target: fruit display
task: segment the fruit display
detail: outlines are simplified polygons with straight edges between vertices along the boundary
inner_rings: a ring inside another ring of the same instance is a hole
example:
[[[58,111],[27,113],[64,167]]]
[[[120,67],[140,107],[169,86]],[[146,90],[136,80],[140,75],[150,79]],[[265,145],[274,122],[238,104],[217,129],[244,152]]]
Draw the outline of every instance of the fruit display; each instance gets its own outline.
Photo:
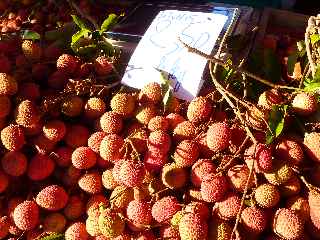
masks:
[[[189,51],[208,58],[210,75],[201,94],[190,102],[173,97],[171,83],[166,79],[159,83],[152,80],[141,89],[134,89],[120,85],[121,52],[108,41],[106,31],[114,26],[123,15],[107,14],[106,20],[101,7],[93,14],[98,7],[88,0],[77,5],[70,1],[49,1],[45,3],[33,1],[5,1],[0,4],[1,19],[0,68],[0,239],[52,240],[56,239],[77,240],[142,239],[209,240],[273,239],[295,240],[320,239],[320,107],[319,103],[320,77],[319,53],[320,31],[320,17],[311,17],[306,32],[307,40],[298,42],[297,47],[289,40],[283,45],[283,39],[268,35],[261,44],[265,69],[257,71],[259,53],[253,53],[245,67],[239,67],[230,60],[223,62],[185,44]],[[273,69],[269,59],[281,61]],[[51,7],[53,14],[46,15]]]

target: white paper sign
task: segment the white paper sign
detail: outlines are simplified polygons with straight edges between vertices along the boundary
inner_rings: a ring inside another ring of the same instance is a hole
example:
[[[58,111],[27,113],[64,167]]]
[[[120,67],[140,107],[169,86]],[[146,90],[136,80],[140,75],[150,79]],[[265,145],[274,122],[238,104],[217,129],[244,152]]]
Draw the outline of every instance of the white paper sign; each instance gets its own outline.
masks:
[[[160,73],[155,69],[159,69],[172,75],[172,84],[174,91],[174,95],[179,98],[190,101],[197,96],[202,84],[202,76],[207,60],[195,54],[189,53],[178,40],[178,37],[184,42],[208,54],[212,52],[217,39],[225,24],[228,18],[227,16],[214,13],[207,13],[172,10],[160,11],[142,38],[134,52],[129,62],[121,83],[136,88],[141,88],[148,83],[156,81],[160,83]]]

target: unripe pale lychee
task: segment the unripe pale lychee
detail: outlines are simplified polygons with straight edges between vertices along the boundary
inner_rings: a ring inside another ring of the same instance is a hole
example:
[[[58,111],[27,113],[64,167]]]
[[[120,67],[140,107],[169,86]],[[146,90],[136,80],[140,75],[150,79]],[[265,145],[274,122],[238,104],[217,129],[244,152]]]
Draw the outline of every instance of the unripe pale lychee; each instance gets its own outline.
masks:
[[[302,92],[304,93],[298,93],[295,97],[292,102],[292,107],[294,112],[300,115],[304,116],[309,115],[316,111],[317,107],[317,101],[314,95],[311,95],[313,94]]]
[[[196,97],[189,103],[187,111],[187,116],[189,121],[196,123],[199,123],[208,120],[212,111],[212,106],[209,100],[203,97]]]

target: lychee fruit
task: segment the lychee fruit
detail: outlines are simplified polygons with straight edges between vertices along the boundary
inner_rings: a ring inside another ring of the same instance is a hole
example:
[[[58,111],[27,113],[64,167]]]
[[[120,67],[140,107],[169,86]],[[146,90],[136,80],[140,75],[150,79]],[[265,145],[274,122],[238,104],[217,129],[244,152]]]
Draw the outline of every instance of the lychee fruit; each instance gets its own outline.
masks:
[[[289,198],[286,203],[286,208],[291,209],[297,212],[301,218],[302,219],[305,221],[307,221],[310,217],[310,208],[308,200],[303,197],[298,196],[294,196],[294,197]]]
[[[144,125],[148,125],[149,121],[153,118],[157,116],[157,108],[154,106],[156,105],[148,104],[147,105],[143,105],[137,108],[135,115],[136,120],[140,123]]]
[[[67,219],[72,220],[78,219],[84,212],[84,207],[82,199],[79,196],[75,195],[74,196],[70,196],[68,202],[66,206],[63,210],[63,212]]]
[[[173,131],[179,123],[181,123],[185,121],[186,121],[184,117],[177,113],[171,113],[167,115],[166,118],[168,120],[169,126],[170,127],[168,127],[170,131]]]
[[[186,206],[184,210],[187,213],[199,214],[202,220],[207,221],[210,215],[209,210],[209,209],[206,203],[203,202],[193,201],[186,205]]]
[[[241,216],[241,223],[245,230],[251,233],[255,234],[259,234],[265,230],[267,226],[268,222],[267,214],[264,210],[260,208],[255,206],[250,206],[252,207],[247,207],[242,211]]]
[[[24,133],[22,128],[18,125],[10,124],[12,125],[10,125],[6,127],[1,130],[1,139],[2,143],[7,150],[12,151],[17,151],[21,149],[24,146],[25,142],[25,138]]]
[[[92,172],[90,173],[86,173],[80,177],[79,181],[78,179],[78,184],[81,189],[86,192],[90,194],[94,194],[99,193],[102,191],[102,182],[101,175],[97,172]]]
[[[15,224],[19,229],[24,230],[31,230],[35,228],[38,225],[39,221],[39,209],[37,205],[34,201],[28,201],[28,200],[21,203],[14,209],[13,218]]]
[[[41,154],[36,154],[31,160],[29,163],[28,167],[27,174],[30,179],[34,181],[40,181],[45,179],[50,176],[53,172],[55,167],[55,163],[54,162],[49,156]]]
[[[151,131],[155,131],[160,130],[165,132],[167,131],[169,127],[169,123],[168,119],[162,116],[156,116],[151,119],[150,120],[148,124],[148,129]]]
[[[246,113],[246,120],[251,126],[252,127],[257,130],[265,130],[267,126],[269,114],[267,110],[263,109],[260,106],[259,108],[255,107],[251,109]]]
[[[132,160],[127,160],[122,163],[120,167],[119,174],[119,179],[123,185],[127,186],[128,187],[136,187],[140,186],[143,182],[145,174],[145,169],[143,164],[139,162],[136,162]]]
[[[65,73],[69,75],[74,74],[77,69],[79,64],[79,60],[75,57],[71,55],[67,54],[62,54],[57,60],[57,70],[63,71]]]
[[[54,152],[52,156],[54,159],[56,164],[61,167],[65,167],[69,166],[71,162],[71,158],[73,150],[72,148],[63,146],[62,147],[58,147]]]
[[[223,219],[224,220],[230,220],[235,219],[240,209],[241,205],[241,199],[238,195],[233,193],[228,193],[223,200],[219,202],[216,202],[213,212],[219,216],[219,218]]]
[[[0,95],[8,95],[10,96],[16,94],[18,90],[18,85],[16,79],[12,76],[6,73],[0,73]]]
[[[67,83],[68,82],[68,78],[67,74],[63,71],[62,70],[58,70],[54,72],[49,76],[47,83],[50,88],[62,90]]]
[[[232,229],[231,224],[230,226],[229,222],[218,219],[213,219],[215,220],[211,220],[209,223],[208,239],[227,240],[231,239]]]
[[[19,88],[18,95],[23,99],[27,99],[33,101],[37,100],[40,96],[40,86],[37,84],[33,82],[27,82],[19,84]]]
[[[7,188],[9,184],[9,179],[7,175],[3,172],[0,169],[0,193],[3,193]]]
[[[207,176],[212,174],[215,173],[216,169],[211,159],[199,159],[192,165],[191,174],[191,181],[194,186],[199,187],[201,186],[201,183]]]
[[[87,147],[79,147],[75,149],[72,154],[72,162],[73,166],[79,169],[88,169],[92,167],[96,164],[97,158],[94,151],[91,148]]]
[[[258,101],[258,105],[265,109],[270,110],[271,110],[273,105],[281,104],[283,102],[283,98],[281,94],[278,90],[274,89],[273,89],[266,91],[262,93],[259,97]]]
[[[66,127],[63,121],[57,120],[53,120],[48,122],[43,126],[43,133],[45,137],[52,141],[57,142],[63,139],[66,133]]]
[[[115,112],[126,118],[132,115],[134,111],[135,107],[135,100],[133,96],[131,94],[127,93],[117,93],[117,94],[113,96],[110,102],[111,109]]]
[[[179,167],[188,167],[193,165],[197,159],[199,155],[199,149],[197,144],[196,143],[196,142],[189,140],[184,140],[178,144],[174,153],[174,157],[173,155],[174,160]]]
[[[26,172],[27,168],[27,160],[26,156],[22,153],[18,151],[11,151],[13,152],[8,152],[2,157],[1,162],[2,168],[5,173],[9,175],[17,177],[22,175]]]
[[[197,214],[188,213],[183,216],[180,221],[179,226],[179,231],[181,239],[182,240],[203,240],[207,239],[208,231],[208,226],[206,222],[202,220],[200,216]]]
[[[304,159],[304,155],[303,150],[299,143],[295,141],[288,139],[282,139],[277,145],[274,151],[275,157],[284,161],[288,163],[296,166],[300,165],[303,161]]]
[[[170,150],[171,144],[171,139],[169,134],[163,131],[159,130],[157,131],[151,132],[148,138],[147,146],[148,146],[149,151],[156,152],[160,151],[161,152],[166,153]]]
[[[187,180],[188,174],[185,168],[182,168],[173,163],[165,165],[162,169],[161,176],[161,177],[163,184],[167,187],[171,189],[177,189],[182,187],[186,184]]]
[[[130,202],[133,200],[134,200],[134,190],[125,186],[117,186],[112,192],[110,196],[110,202],[113,209],[125,209],[129,203]]]
[[[159,232],[161,239],[180,240],[180,235],[178,230],[169,225],[164,225],[166,226],[161,226]]]
[[[109,190],[113,190],[117,185],[118,187],[118,184],[115,180],[113,176],[112,169],[111,167],[111,169],[107,169],[103,172],[102,177],[102,183],[105,188]]]
[[[47,215],[44,220],[43,223],[43,230],[46,232],[54,232],[59,233],[63,232],[64,229],[67,221],[66,222],[66,218],[60,213],[52,213],[48,215]]]
[[[206,134],[204,134],[200,136],[198,142],[199,149],[200,153],[200,156],[203,158],[207,158],[209,159],[213,157],[214,155],[214,151],[213,151],[209,148],[207,144],[207,139],[206,141],[207,137]]]
[[[87,118],[91,119],[95,119],[101,116],[106,110],[106,105],[102,98],[92,97],[87,100],[87,101],[84,108],[84,113]]]
[[[208,177],[202,181],[201,186],[201,195],[204,201],[209,202],[216,202],[222,200],[224,196],[228,189],[228,184],[227,180],[225,176],[220,176],[212,177]]]
[[[113,66],[111,62],[104,56],[99,56],[101,57],[97,57],[94,62],[94,68],[97,75],[101,76],[105,76],[109,74],[113,71]]]
[[[317,110],[317,101],[314,95],[311,95],[313,94],[302,92],[304,93],[298,93],[294,98],[292,101],[292,107],[294,112],[300,115],[305,116],[309,115],[313,113]]]
[[[229,145],[229,142],[231,138],[231,130],[227,123],[225,122],[217,122],[219,123],[215,123],[210,126],[207,132],[207,145],[211,150],[216,152],[225,150]]]
[[[79,116],[82,112],[84,103],[83,102],[82,98],[81,98],[77,96],[73,96],[64,100],[64,101],[61,108],[62,113],[69,117],[75,117]]]
[[[304,140],[304,144],[306,148],[307,156],[308,154],[309,158],[316,162],[320,162],[320,133],[316,132],[313,132],[309,133],[305,133]]]
[[[118,236],[122,233],[123,233],[125,227],[125,223],[124,219],[120,216],[120,214],[116,212],[112,212],[112,210],[106,209],[101,212],[98,222],[101,233],[105,236],[110,238],[114,238]]]
[[[115,134],[110,134],[103,138],[102,142],[101,140],[100,151],[100,156],[105,160],[114,162],[118,160],[122,157],[120,150],[122,147],[124,143],[124,142],[123,138]]]
[[[277,187],[271,184],[260,184],[255,191],[255,199],[258,205],[264,208],[271,208],[277,205],[280,199],[280,195],[279,191]]]
[[[76,168],[72,165],[63,171],[62,179],[62,183],[63,181],[64,185],[69,187],[74,186],[77,184],[79,177],[80,179],[81,174],[81,170]]]
[[[67,228],[67,229],[65,233],[65,239],[68,240],[85,240],[89,239],[89,236],[86,230],[86,226],[85,223],[81,222],[76,222],[72,224]]]
[[[102,130],[108,134],[116,134],[120,132],[121,132],[123,126],[123,122],[122,118],[119,114],[115,112],[110,111],[103,114],[100,119],[100,125]]]
[[[228,170],[227,174],[229,181],[234,189],[240,192],[243,192],[245,188],[249,174],[250,171],[247,165],[243,164],[241,165],[236,165],[232,167]],[[254,179],[253,174],[249,182],[248,189],[250,189],[253,187],[254,183]]]
[[[3,118],[10,114],[11,108],[11,102],[9,97],[2,95],[4,96],[0,96],[0,118]]]
[[[86,206],[86,212],[89,216],[91,215],[95,215],[100,212],[100,206],[104,206],[108,205],[109,201],[108,200],[104,195],[100,194],[93,194],[88,200]]]
[[[255,160],[255,167],[258,171],[259,172],[269,172],[273,170],[273,153],[271,147],[266,145],[266,144],[259,143],[256,145],[252,145],[248,148],[245,151],[245,156],[246,160],[252,158],[256,159]]]
[[[147,225],[151,225],[152,219],[151,207],[150,203],[144,200],[134,200],[129,203],[127,207],[126,212],[128,219],[132,221],[133,225],[134,225],[139,228],[143,229],[147,227]]]
[[[82,146],[86,146],[89,136],[89,131],[85,126],[75,124],[77,125],[72,125],[67,128],[67,132],[65,136],[65,141],[67,145],[73,148],[79,147]]]
[[[38,194],[36,198],[36,203],[41,207],[47,210],[52,211],[57,211],[65,207],[68,201],[68,196],[65,190],[61,186],[55,185],[49,185],[41,190]]]
[[[310,214],[311,220],[316,229],[320,230],[320,216],[319,212],[320,208],[320,202],[319,204],[320,194],[319,189],[310,189],[308,195],[308,201],[310,208]]]
[[[171,196],[166,196],[155,202],[153,206],[152,207],[152,215],[155,220],[159,223],[169,223],[173,215],[179,211],[180,209],[181,211],[181,207],[178,201],[175,197]]]
[[[22,43],[21,47],[24,55],[27,59],[34,62],[34,61],[38,61],[41,57],[42,53],[42,50],[40,46],[36,43],[30,40],[24,40]]]
[[[5,73],[9,73],[11,69],[11,65],[10,61],[7,56],[3,55],[1,55],[0,58],[0,72]]]
[[[285,183],[289,180],[294,176],[294,173],[290,166],[288,164],[284,164],[279,167],[278,167],[273,171],[269,173],[264,173],[264,175],[268,182],[275,185],[280,185]]]
[[[147,144],[148,134],[147,130],[143,129],[137,129],[135,133],[129,137],[136,150],[138,153],[142,153],[146,152],[147,148]]]
[[[207,98],[201,97],[196,97],[190,102],[188,106],[187,113],[188,120],[194,123],[198,123],[203,122],[209,119],[210,116],[212,111],[212,106],[210,102]]]
[[[140,91],[139,96],[139,101],[142,103],[150,103],[155,104],[159,103],[162,99],[162,90],[160,84],[159,84],[155,82],[151,82],[143,87]]]
[[[168,161],[168,157],[167,154],[161,151],[148,151],[145,153],[144,160],[144,164],[147,171],[154,172],[159,172]]]
[[[102,131],[100,131],[93,133],[88,139],[88,147],[90,147],[94,152],[99,154],[100,146],[102,141],[104,137],[108,135],[108,134]]]
[[[190,140],[194,138],[196,134],[196,128],[193,123],[192,123],[189,121],[184,121],[178,124],[177,124],[173,131],[173,138],[178,142],[185,140]]]
[[[0,217],[0,239],[4,239],[9,233],[9,228],[10,226],[8,220],[9,220],[7,216],[4,216]]]
[[[284,208],[281,208],[276,211],[273,221],[273,226],[272,226],[274,233],[276,233],[279,237],[290,240],[297,239],[303,235],[303,231],[304,227],[303,222],[300,218],[298,214],[293,210]]]
[[[299,178],[295,176],[292,177],[292,178],[283,184],[279,186],[279,189],[282,196],[287,197],[293,196],[299,194],[300,190],[301,190],[301,186]]]
[[[34,146],[38,153],[42,154],[46,154],[54,150],[55,146],[56,143],[52,141],[47,138],[42,134],[40,134],[35,137],[32,142]]]
[[[86,229],[89,235],[95,237],[93,236],[97,236],[101,235],[101,232],[99,228],[99,224],[98,222],[100,213],[98,211],[97,213],[93,215],[89,215],[87,219],[86,220]]]
[[[23,100],[18,106],[15,112],[15,117],[16,123],[20,125],[25,127],[32,126],[36,124],[40,121],[40,114],[38,109],[34,102],[33,102],[29,100]]]

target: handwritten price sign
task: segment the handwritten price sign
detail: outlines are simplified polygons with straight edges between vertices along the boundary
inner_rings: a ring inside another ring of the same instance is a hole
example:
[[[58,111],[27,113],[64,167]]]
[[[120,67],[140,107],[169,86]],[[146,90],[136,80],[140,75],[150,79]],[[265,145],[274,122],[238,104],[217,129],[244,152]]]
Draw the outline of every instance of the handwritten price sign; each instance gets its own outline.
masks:
[[[123,84],[136,88],[141,88],[148,83],[154,81],[161,82],[160,78],[159,69],[170,74],[175,96],[181,99],[190,101],[197,96],[202,84],[202,77],[206,62],[204,58],[188,52],[179,41],[179,37],[184,42],[208,54],[212,52],[217,39],[225,24],[228,18],[227,16],[219,14],[171,10],[166,10],[159,13],[151,24],[139,43],[128,64],[126,71],[122,80]]]

